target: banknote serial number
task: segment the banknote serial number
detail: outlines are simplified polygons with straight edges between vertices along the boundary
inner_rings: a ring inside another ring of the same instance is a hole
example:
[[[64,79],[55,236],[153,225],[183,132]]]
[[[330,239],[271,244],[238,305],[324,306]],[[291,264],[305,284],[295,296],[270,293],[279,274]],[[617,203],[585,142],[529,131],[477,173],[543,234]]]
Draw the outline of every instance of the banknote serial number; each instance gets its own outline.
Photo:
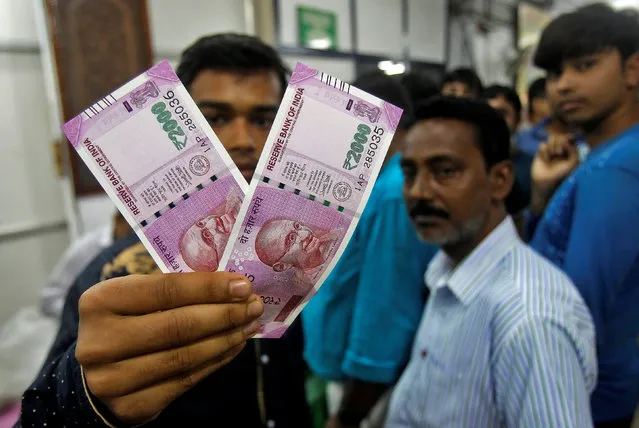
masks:
[[[357,131],[353,137],[353,141],[350,146],[350,150],[347,152],[345,162],[344,160],[343,168],[347,170],[352,170],[358,167],[362,159],[364,160],[364,166],[370,169],[374,158],[381,142],[381,137],[384,133],[383,128],[376,126],[372,130],[367,124],[360,124],[357,129]],[[368,148],[365,147],[368,143]]]

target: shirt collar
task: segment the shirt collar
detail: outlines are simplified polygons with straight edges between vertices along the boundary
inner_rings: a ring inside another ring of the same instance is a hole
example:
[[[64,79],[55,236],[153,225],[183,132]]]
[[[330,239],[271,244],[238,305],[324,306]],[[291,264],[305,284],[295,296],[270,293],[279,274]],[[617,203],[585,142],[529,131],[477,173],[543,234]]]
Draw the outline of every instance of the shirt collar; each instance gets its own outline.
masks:
[[[481,290],[481,284],[478,280],[498,264],[520,239],[511,216],[507,216],[483,241],[454,269],[453,262],[441,249],[429,265],[425,277],[426,285],[432,290],[446,286],[459,299],[462,304],[468,305]]]

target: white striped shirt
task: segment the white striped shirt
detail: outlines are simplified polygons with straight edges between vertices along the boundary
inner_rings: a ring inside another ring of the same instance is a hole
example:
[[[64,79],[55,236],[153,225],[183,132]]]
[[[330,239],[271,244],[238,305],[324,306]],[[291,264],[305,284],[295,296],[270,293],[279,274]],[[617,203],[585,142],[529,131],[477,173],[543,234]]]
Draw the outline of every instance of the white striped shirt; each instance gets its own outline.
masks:
[[[387,427],[478,428],[498,427],[583,428],[592,426],[589,397],[596,383],[597,369],[593,324],[588,309],[569,278],[524,244],[519,238],[511,218],[507,218],[456,268],[441,250],[430,264],[425,277],[431,292],[414,345],[410,362],[399,382],[392,397]]]

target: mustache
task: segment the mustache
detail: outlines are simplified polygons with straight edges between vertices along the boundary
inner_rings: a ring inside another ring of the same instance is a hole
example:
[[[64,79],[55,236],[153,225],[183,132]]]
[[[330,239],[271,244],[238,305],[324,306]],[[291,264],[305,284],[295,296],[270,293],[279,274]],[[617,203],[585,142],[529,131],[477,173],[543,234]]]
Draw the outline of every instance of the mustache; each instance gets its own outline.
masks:
[[[448,212],[433,206],[424,201],[418,201],[413,203],[409,209],[409,215],[413,218],[419,216],[430,216],[439,217],[445,219],[449,219],[450,215]]]

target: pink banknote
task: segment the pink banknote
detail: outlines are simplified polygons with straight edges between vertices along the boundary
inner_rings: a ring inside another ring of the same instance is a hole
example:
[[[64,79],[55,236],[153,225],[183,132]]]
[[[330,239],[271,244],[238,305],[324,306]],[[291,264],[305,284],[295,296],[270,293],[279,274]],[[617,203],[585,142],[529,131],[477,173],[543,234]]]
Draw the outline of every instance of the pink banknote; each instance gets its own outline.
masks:
[[[64,133],[110,197],[141,239],[163,272],[213,271],[217,270],[248,185],[169,64],[163,61],[100,100],[63,126]]]
[[[298,62],[291,78],[248,191],[240,210],[220,266],[226,266],[226,270],[243,273],[254,283],[254,288],[266,305],[259,337],[274,338],[280,337],[321,285],[339,258],[352,234],[367,201],[401,116],[402,110],[321,72]]]

